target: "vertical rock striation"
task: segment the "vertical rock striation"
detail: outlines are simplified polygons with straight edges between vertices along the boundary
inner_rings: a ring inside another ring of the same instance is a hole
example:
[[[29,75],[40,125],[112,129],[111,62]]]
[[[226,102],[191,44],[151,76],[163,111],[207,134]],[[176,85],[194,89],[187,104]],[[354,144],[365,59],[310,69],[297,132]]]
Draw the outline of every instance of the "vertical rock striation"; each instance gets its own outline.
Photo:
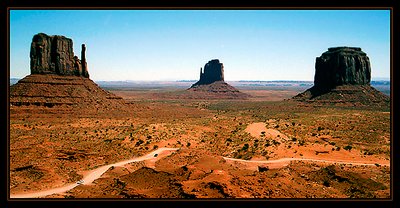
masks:
[[[40,111],[41,108],[36,108],[36,106],[42,106],[52,108],[56,106],[55,110],[58,114],[60,109],[66,112],[70,111],[84,113],[88,112],[93,113],[115,109],[123,109],[125,103],[123,99],[101,88],[94,82],[89,77],[86,59],[86,46],[82,43],[81,60],[73,54],[73,43],[71,39],[59,35],[49,36],[43,33],[39,33],[32,38],[30,57],[31,74],[25,77],[10,87],[10,105],[14,109],[20,106],[31,106],[30,110],[36,109]]]
[[[43,33],[39,33],[33,37],[30,50],[30,60],[31,74],[46,74],[69,75],[82,76],[88,78],[89,76],[87,69],[85,54],[85,44],[82,45],[82,52],[81,56],[82,61],[76,56],[74,56],[73,49],[73,44],[72,40],[63,36],[56,35],[54,36],[49,36]]]
[[[82,72],[82,76],[87,77],[89,77],[87,65],[86,58],[86,48],[85,44],[82,44],[81,55],[81,60]]]
[[[337,86],[349,84],[352,85],[369,85],[371,77],[371,70],[369,58],[367,56],[360,48],[354,47],[336,47],[332,48],[329,48],[327,52],[323,53],[321,56],[316,58],[315,69],[316,69],[315,74],[314,83],[315,87],[319,88],[328,89],[333,88]]]
[[[330,48],[319,57],[316,58],[315,69],[314,86],[304,92],[293,97],[294,100],[309,102],[326,103],[332,104],[371,105],[389,106],[390,102],[390,98],[377,90],[370,85],[371,77],[371,67],[369,58],[359,47],[335,47],[334,48]]]

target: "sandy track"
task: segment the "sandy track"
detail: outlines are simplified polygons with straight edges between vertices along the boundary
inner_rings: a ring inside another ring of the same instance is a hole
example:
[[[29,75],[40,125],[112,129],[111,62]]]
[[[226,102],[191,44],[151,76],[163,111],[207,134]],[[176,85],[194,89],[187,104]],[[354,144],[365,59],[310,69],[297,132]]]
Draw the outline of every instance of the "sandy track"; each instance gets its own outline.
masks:
[[[81,184],[83,184],[87,185],[92,183],[92,182],[100,177],[111,167],[114,166],[122,166],[126,164],[134,162],[147,160],[151,159],[155,159],[157,160],[161,158],[159,157],[154,157],[155,154],[160,154],[165,151],[175,151],[179,149],[180,148],[160,148],[143,156],[134,158],[132,159],[119,162],[113,164],[105,165],[93,170],[86,174],[87,175],[83,177],[84,182]],[[71,183],[64,186],[57,188],[41,191],[31,193],[10,195],[10,198],[35,198],[42,197],[54,194],[63,193],[76,187],[80,185],[76,183]]]
[[[241,162],[248,163],[273,164],[282,167],[288,165],[292,161],[305,161],[318,162],[338,164],[359,165],[364,166],[374,166],[378,164],[382,166],[390,166],[389,162],[384,164],[374,163],[366,163],[358,161],[345,161],[323,160],[319,159],[299,158],[283,158],[275,160],[246,160],[224,157],[225,160]],[[176,151],[180,148],[160,148],[143,156],[123,161],[108,165],[103,166],[93,170],[86,174],[83,179],[85,181],[81,184],[89,185],[95,180],[101,177],[110,167],[115,166],[122,166],[129,163],[147,160],[153,159],[157,160],[162,157],[154,157],[155,154],[160,154],[165,151]],[[22,194],[18,194],[10,195],[10,198],[37,198],[59,193],[63,193],[74,188],[79,185],[75,183],[71,183],[61,187],[37,192]]]

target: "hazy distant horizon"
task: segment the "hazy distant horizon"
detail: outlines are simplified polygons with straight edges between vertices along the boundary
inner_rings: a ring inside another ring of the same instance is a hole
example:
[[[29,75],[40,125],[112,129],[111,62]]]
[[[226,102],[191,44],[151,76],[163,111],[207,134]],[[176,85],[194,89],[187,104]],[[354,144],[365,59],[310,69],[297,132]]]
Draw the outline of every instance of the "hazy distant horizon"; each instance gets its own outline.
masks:
[[[92,80],[95,82],[195,82],[199,80],[200,79],[186,79],[188,80],[182,79],[184,80]],[[314,82],[314,80],[225,80],[225,82]],[[371,81],[391,81],[390,78],[383,77],[380,77],[376,78],[371,78]],[[10,80],[15,79],[19,79],[17,80],[23,79],[23,77],[19,78],[20,77],[10,77]]]
[[[86,44],[86,58],[91,79],[108,81],[125,80],[157,80],[161,81],[182,80],[195,80],[199,78],[199,69],[212,59],[218,59],[224,64],[225,80],[313,80],[315,71],[315,59],[331,47],[344,46],[359,47],[370,57],[371,69],[371,77],[390,77],[390,10],[215,10],[16,10],[10,9],[10,77],[23,77],[30,74],[30,47],[33,36],[38,33],[45,33],[49,35],[62,35],[72,39],[74,54],[80,56],[81,44]]]

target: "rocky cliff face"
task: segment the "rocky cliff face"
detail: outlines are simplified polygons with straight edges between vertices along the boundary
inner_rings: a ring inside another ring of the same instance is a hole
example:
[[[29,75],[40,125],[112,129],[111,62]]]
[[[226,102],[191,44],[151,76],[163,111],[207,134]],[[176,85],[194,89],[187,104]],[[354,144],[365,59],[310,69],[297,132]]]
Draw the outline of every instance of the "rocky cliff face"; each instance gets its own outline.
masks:
[[[369,58],[367,56],[360,48],[352,47],[336,47],[334,48],[329,48],[327,52],[323,53],[321,56],[316,58],[315,69],[316,69],[314,81],[315,87],[327,89],[342,85],[350,84],[353,85],[369,85],[371,77],[371,70]]]
[[[83,43],[82,46],[81,61],[77,56],[74,56],[73,49],[73,44],[72,40],[63,36],[56,35],[54,36],[49,36],[43,33],[39,33],[33,37],[30,50],[30,56],[31,60],[30,64],[31,70],[31,74],[46,74],[69,75],[73,75],[78,76],[89,77],[85,55],[86,46]]]
[[[203,72],[201,67],[200,72],[200,80],[193,85],[193,86],[200,85],[210,84],[217,81],[224,81],[224,71],[223,64],[217,59],[216,59],[209,61],[204,67],[204,72]]]
[[[370,86],[371,72],[370,62],[368,56],[360,48],[352,47],[336,47],[334,48],[330,48],[319,57],[316,58],[314,84],[314,86],[302,93],[301,93],[292,98],[297,101],[314,102],[323,104],[366,105],[390,106],[390,98],[386,95],[382,93]]]

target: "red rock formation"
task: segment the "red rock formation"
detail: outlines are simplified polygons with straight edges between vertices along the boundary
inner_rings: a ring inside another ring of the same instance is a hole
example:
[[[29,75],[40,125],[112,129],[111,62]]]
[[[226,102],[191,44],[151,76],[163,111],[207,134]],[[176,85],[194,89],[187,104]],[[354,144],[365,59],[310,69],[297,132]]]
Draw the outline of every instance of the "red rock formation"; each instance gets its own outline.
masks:
[[[82,61],[79,60],[78,57],[74,56],[73,49],[73,43],[71,39],[59,35],[49,36],[43,33],[39,33],[33,37],[31,45],[30,57],[31,59],[30,64],[31,70],[31,74],[46,74],[69,75],[73,75],[78,76],[89,77],[86,61],[85,54],[85,44],[82,45]]]
[[[317,57],[315,66],[316,70],[314,80],[314,86],[302,93],[301,93],[292,98],[299,101],[338,104],[365,105],[378,105],[387,107],[390,103],[390,98],[386,95],[380,92],[371,86],[370,87],[371,71],[370,64],[368,56],[360,48],[350,47],[336,47],[334,48],[329,48],[327,52],[323,53],[320,57]]]
[[[38,106],[52,107],[56,106],[67,107],[72,106],[74,110],[81,109],[85,111],[98,110],[121,109],[125,103],[122,98],[102,89],[89,78],[85,54],[87,48],[82,44],[81,60],[72,52],[72,40],[63,36],[56,35],[50,36],[40,33],[33,37],[30,56],[31,60],[31,74],[25,77],[10,87],[10,106],[14,108],[20,106],[29,106],[33,107]]]
[[[336,86],[348,84],[355,85],[369,85],[371,76],[371,72],[370,63],[368,56],[360,48],[352,47],[336,47],[332,48],[329,48],[327,52],[323,53],[321,56],[316,58],[315,70],[316,68],[314,83],[316,87],[323,88],[332,88]]]
[[[214,59],[205,64],[204,68],[204,72],[200,68],[200,80],[191,86],[188,91],[193,93],[186,96],[199,99],[200,98],[207,99],[211,98],[216,99],[246,99],[252,96],[241,92],[232,86],[228,84],[224,81],[224,68],[222,63],[218,59]]]
[[[200,70],[200,80],[191,86],[193,87],[194,86],[201,85],[210,84],[217,81],[224,81],[224,68],[222,63],[220,63],[218,59],[216,59],[209,61],[204,67],[204,72],[202,72],[202,67]]]

